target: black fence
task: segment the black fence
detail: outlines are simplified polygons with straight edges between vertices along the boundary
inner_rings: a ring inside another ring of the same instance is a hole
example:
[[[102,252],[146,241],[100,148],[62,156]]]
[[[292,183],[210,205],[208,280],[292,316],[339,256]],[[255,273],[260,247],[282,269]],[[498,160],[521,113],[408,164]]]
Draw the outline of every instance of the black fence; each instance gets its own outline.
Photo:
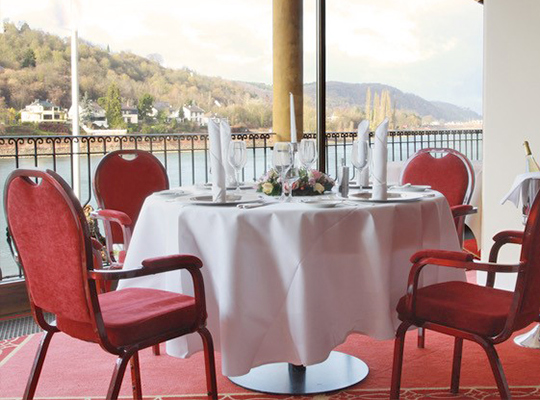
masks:
[[[137,134],[115,135],[86,135],[75,137],[60,135],[34,136],[0,136],[0,194],[3,198],[4,180],[13,169],[33,167],[52,169],[73,185],[74,179],[72,166],[75,159],[79,159],[80,171],[81,203],[95,205],[92,193],[92,178],[96,166],[103,155],[118,149],[138,149],[150,151],[161,160],[167,170],[172,187],[177,186],[201,184],[208,182],[210,175],[210,164],[208,135],[204,133],[192,134]],[[388,135],[389,161],[404,161],[419,149],[431,147],[442,147],[455,149],[463,153],[471,160],[482,160],[482,129],[474,130],[434,130],[412,131],[390,131]],[[276,137],[274,133],[235,133],[232,139],[246,141],[248,149],[248,162],[242,173],[244,182],[255,181],[270,168],[272,147]],[[326,156],[327,173],[334,177],[342,161],[350,166],[350,153],[352,144],[356,136],[356,132],[326,132]],[[0,281],[22,277],[22,273],[15,264],[11,255],[7,240],[0,240]],[[7,232],[3,208],[0,207],[0,232]],[[315,138],[315,134],[305,133],[304,138]],[[373,144],[373,133],[369,142]],[[76,143],[79,150],[74,151]]]

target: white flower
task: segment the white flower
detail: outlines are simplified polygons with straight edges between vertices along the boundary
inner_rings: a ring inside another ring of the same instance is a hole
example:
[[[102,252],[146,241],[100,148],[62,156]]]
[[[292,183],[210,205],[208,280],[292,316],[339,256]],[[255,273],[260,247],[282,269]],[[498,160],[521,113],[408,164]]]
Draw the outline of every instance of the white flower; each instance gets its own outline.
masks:
[[[324,186],[322,184],[318,183],[317,182],[314,186],[314,190],[319,193],[322,194],[325,190]]]
[[[270,195],[272,193],[273,189],[273,185],[269,182],[265,182],[262,186],[262,192],[268,195]]]

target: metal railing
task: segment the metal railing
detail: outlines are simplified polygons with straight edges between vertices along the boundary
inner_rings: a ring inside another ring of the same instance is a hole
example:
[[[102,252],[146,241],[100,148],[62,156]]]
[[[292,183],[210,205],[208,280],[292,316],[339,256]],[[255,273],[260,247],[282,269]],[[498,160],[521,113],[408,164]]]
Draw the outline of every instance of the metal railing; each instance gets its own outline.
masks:
[[[118,149],[138,149],[150,151],[159,158],[166,168],[171,186],[193,185],[208,182],[210,175],[210,165],[208,136],[205,132],[197,134],[138,134],[116,135],[84,135],[77,138],[63,135],[31,136],[0,136],[0,195],[3,199],[4,182],[9,173],[14,169],[32,167],[52,169],[57,172],[69,183],[73,184],[72,160],[78,156],[80,161],[80,173],[81,203],[95,205],[92,193],[92,179],[95,168],[104,155]],[[404,161],[421,148],[432,147],[443,147],[452,148],[463,153],[471,160],[482,160],[482,129],[467,130],[390,131],[388,135],[389,161]],[[246,181],[255,181],[266,172],[270,165],[272,148],[275,138],[274,133],[234,133],[232,139],[246,141],[248,149],[248,165],[244,168],[242,179]],[[357,132],[327,132],[326,147],[327,173],[335,177],[342,160],[349,165],[351,147]],[[7,240],[0,239],[0,281],[12,278],[22,278],[22,272],[18,268],[12,258]],[[0,234],[7,232],[3,207],[0,207]],[[73,154],[72,144],[75,140],[79,142],[79,154]],[[315,133],[304,133],[305,138],[315,138]],[[370,144],[373,145],[373,134],[370,134]]]

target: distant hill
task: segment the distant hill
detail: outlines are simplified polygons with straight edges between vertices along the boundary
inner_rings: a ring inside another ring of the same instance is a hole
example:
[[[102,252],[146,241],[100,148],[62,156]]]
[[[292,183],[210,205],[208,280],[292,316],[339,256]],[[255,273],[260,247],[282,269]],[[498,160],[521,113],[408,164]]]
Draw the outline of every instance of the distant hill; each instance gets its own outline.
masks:
[[[479,114],[469,109],[448,103],[435,101],[428,101],[414,94],[409,93],[405,93],[394,87],[378,83],[365,83],[355,84],[331,81],[326,84],[327,104],[328,109],[338,108],[357,107],[365,107],[367,89],[371,89],[371,95],[380,94],[385,90],[389,91],[392,102],[392,105],[396,105],[397,110],[412,112],[417,114],[421,117],[431,116],[435,119],[448,122],[453,121],[463,122],[473,120],[477,120],[482,118]],[[315,102],[316,91],[316,87],[315,83],[305,84],[305,94]]]
[[[272,87],[268,84],[235,81],[201,75],[188,68],[176,69],[164,68],[159,62],[127,52],[112,52],[106,48],[81,40],[79,47],[79,80],[81,96],[86,92],[93,101],[104,96],[112,82],[118,86],[123,102],[135,107],[142,95],[149,93],[156,101],[167,102],[175,108],[191,102],[205,110],[228,118],[232,125],[241,125],[255,129],[262,128],[267,129],[272,126]],[[6,21],[0,36],[0,110],[8,108],[19,110],[36,99],[47,99],[64,108],[69,108],[71,104],[70,87],[70,48],[68,39],[30,28],[26,23],[19,27]],[[367,88],[373,96],[377,95],[385,98],[384,112],[379,112],[378,119],[392,112],[394,127],[414,128],[419,127],[431,118],[444,121],[468,121],[482,118],[476,112],[454,105],[441,102],[431,102],[411,93],[405,93],[394,87],[378,83],[353,84],[338,82],[327,82],[327,108],[335,118],[328,122],[327,128],[335,130],[352,129],[364,116]],[[316,126],[315,109],[315,84],[305,84],[304,127],[305,131],[314,131]]]

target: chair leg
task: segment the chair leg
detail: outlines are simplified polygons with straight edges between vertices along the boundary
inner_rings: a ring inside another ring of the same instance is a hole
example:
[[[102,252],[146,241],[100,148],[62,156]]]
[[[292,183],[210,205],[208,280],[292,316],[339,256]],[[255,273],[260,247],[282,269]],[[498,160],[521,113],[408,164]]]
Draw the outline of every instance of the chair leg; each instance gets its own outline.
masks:
[[[462,355],[463,343],[463,339],[458,337],[455,338],[452,371],[451,386],[450,390],[452,394],[458,394],[459,390],[460,376]]]
[[[142,391],[141,384],[140,369],[138,352],[135,352],[130,360],[131,372],[132,385],[133,399],[136,400],[142,400]]]
[[[132,356],[137,350],[135,349],[130,349],[120,356],[118,358],[116,362],[115,368],[110,383],[106,399],[109,400],[117,400],[118,396],[121,385],[127,365]]]
[[[29,379],[23,397],[24,400],[30,400],[34,397],[38,382],[45,358],[50,342],[54,333],[50,331],[46,331],[42,337],[40,345],[37,352]]]
[[[400,389],[404,347],[405,337],[407,330],[411,325],[411,322],[404,321],[399,327],[396,333],[395,343],[394,348],[394,355],[392,373],[391,384],[390,399],[395,400],[399,399]]]
[[[424,348],[425,346],[425,330],[423,327],[419,327],[418,330],[417,347],[420,348]]]
[[[155,344],[157,345],[152,346],[153,353],[155,356],[159,356],[160,354],[160,348],[159,344]]]
[[[214,349],[212,337],[210,333],[206,327],[202,327],[197,330],[203,341],[205,361],[206,375],[208,397],[213,400],[217,400],[218,398],[217,382],[216,377],[215,363],[214,354]]]
[[[506,377],[501,363],[498,355],[493,344],[487,342],[483,340],[477,340],[482,346],[486,352],[495,378],[501,399],[510,400],[511,396]]]

